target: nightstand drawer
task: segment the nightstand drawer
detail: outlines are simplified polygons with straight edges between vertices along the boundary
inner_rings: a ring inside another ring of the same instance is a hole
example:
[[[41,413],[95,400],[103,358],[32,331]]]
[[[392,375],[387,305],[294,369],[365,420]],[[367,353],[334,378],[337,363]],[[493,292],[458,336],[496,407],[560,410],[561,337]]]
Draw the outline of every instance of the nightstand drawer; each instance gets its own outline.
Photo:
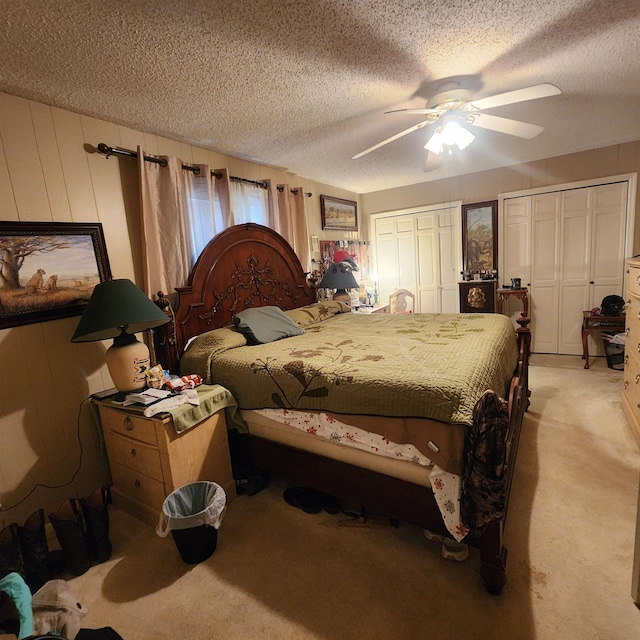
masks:
[[[120,464],[163,482],[163,476],[159,450],[141,442],[130,439],[119,435],[112,432],[109,437],[108,448],[110,461]]]
[[[153,420],[144,417],[140,417],[115,410],[101,410],[101,419],[103,428],[152,445],[157,446],[157,441],[156,428]]]
[[[115,485],[121,493],[125,494],[128,498],[149,506],[158,511],[159,517],[165,497],[165,488],[163,483],[146,476],[118,463],[112,463],[111,468]]]

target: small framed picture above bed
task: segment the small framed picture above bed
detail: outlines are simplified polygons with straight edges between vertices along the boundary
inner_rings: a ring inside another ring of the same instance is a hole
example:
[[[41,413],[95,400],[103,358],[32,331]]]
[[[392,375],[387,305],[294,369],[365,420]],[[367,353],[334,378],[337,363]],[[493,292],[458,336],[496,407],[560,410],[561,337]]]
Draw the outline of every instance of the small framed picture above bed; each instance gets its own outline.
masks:
[[[349,231],[358,231],[357,214],[357,202],[325,195],[320,195],[321,209],[322,229]]]
[[[463,205],[462,210],[463,270],[472,273],[497,271],[497,220],[498,204],[496,200],[479,203]]]

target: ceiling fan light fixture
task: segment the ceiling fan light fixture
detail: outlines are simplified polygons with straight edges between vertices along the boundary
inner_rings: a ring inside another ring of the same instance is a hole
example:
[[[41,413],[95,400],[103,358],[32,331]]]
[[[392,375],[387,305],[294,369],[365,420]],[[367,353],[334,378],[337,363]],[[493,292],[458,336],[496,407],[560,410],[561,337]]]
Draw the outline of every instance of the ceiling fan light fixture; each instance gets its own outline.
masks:
[[[424,148],[434,154],[438,155],[442,154],[444,141],[443,143],[442,127],[438,128],[427,142]]]
[[[451,147],[455,145],[461,150],[467,148],[475,138],[473,134],[463,127],[454,121],[449,121],[444,126],[437,129],[425,146],[427,150],[438,155],[443,151],[444,145]]]

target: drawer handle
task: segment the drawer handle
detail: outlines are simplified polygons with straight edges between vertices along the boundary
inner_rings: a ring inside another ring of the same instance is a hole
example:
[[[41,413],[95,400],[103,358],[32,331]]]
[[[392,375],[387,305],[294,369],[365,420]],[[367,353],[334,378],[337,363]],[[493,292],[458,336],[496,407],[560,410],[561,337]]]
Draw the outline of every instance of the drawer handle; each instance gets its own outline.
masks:
[[[141,483],[140,483],[139,479],[136,479],[134,483],[134,485],[136,488],[140,488],[141,487]]]
[[[623,387],[625,391],[628,387],[628,381],[625,381]],[[638,375],[636,378],[636,384],[638,381]]]
[[[131,457],[136,457],[137,453],[135,448],[132,448],[130,452]]]
[[[628,360],[629,356],[627,355],[625,355],[624,360],[624,365],[626,366],[628,364]]]
[[[628,336],[630,332],[631,327],[627,327],[625,331],[625,336],[629,337]],[[640,318],[640,312],[639,314],[639,320]]]
[[[124,426],[125,430],[130,431],[132,431],[134,427],[131,418],[127,415],[124,420]]]
[[[637,385],[640,381],[640,374],[637,374],[635,378],[635,382]]]

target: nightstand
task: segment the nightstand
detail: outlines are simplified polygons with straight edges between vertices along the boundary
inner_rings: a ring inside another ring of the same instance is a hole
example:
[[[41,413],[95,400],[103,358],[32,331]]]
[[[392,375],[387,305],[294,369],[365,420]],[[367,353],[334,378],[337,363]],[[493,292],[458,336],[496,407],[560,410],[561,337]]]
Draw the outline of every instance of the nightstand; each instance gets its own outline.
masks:
[[[235,481],[232,474],[225,414],[222,405],[194,425],[179,433],[175,429],[173,412],[189,412],[189,405],[183,405],[170,413],[160,413],[152,417],[145,417],[142,406],[124,407],[108,399],[93,399],[98,408],[113,480],[112,495],[115,504],[152,526],[157,525],[165,497],[175,489],[193,482],[204,480],[216,482],[226,491],[228,505],[236,496]],[[203,408],[197,407],[200,418]]]

